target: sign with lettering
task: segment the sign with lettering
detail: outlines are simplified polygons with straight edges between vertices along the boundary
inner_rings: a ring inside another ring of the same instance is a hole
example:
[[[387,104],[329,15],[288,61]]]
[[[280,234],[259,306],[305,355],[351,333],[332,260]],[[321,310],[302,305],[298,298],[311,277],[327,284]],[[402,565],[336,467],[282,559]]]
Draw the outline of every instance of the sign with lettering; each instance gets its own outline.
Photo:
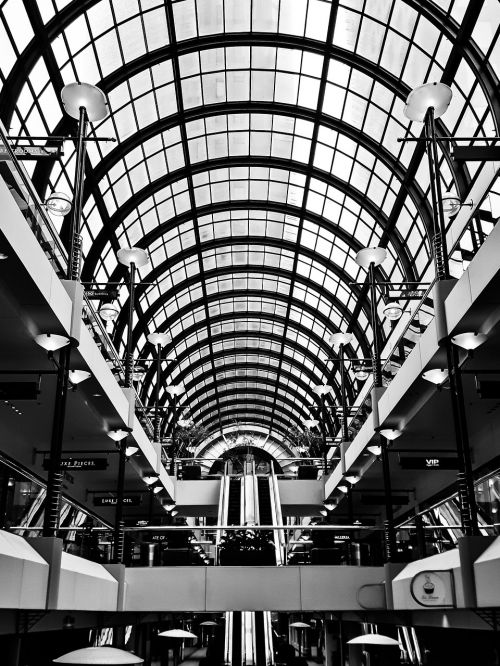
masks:
[[[423,571],[416,574],[411,581],[410,589],[412,597],[420,606],[429,607],[455,607],[455,602],[452,572],[447,570],[441,571]]]
[[[409,456],[401,457],[399,462],[402,469],[415,469],[438,470],[454,470],[458,469],[458,458],[453,456],[443,457],[430,455],[428,456]]]
[[[20,146],[12,147],[12,151],[17,158],[23,160],[33,160],[43,158],[57,159],[64,154],[60,145],[58,146]],[[5,145],[0,144],[0,161],[10,160],[10,156]]]
[[[117,506],[117,497],[99,496],[94,496],[93,502],[94,506]],[[123,496],[123,504],[129,506],[137,506],[141,504],[141,499],[142,499],[140,495],[133,495],[129,496]]]
[[[419,300],[423,299],[426,293],[426,289],[388,289],[388,299],[407,300]]]
[[[93,300],[101,300],[112,301],[118,299],[118,289],[92,289],[85,292],[88,299]]]
[[[101,471],[107,469],[108,465],[108,461],[107,458],[68,458],[60,460],[59,470]],[[43,468],[46,470],[50,470],[51,462],[49,458],[45,458],[43,462]]]

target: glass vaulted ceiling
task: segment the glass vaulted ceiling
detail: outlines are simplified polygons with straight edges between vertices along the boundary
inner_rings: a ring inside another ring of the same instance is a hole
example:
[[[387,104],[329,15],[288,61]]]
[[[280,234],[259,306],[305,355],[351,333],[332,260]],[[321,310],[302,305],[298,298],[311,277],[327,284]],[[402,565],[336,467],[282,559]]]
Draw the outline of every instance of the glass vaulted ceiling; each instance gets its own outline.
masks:
[[[338,373],[324,359],[332,354],[327,342],[330,333],[347,329],[355,333],[349,353],[367,357],[372,339],[366,291],[349,283],[366,281],[366,274],[354,261],[356,251],[367,245],[384,245],[389,252],[378,278],[397,281],[433,277],[429,243],[430,211],[428,170],[422,144],[398,142],[401,136],[421,136],[422,125],[406,121],[403,102],[413,86],[439,79],[452,87],[454,101],[438,126],[441,133],[484,136],[498,133],[497,72],[500,62],[497,0],[342,0],[336,3],[323,0],[76,0],[0,1],[0,110],[12,134],[60,134],[74,131],[74,122],[64,116],[59,99],[61,87],[76,80],[101,86],[109,101],[110,117],[92,127],[92,134],[116,138],[117,142],[90,144],[86,168],[83,237],[83,280],[127,280],[115,257],[118,248],[137,244],[150,252],[151,264],[142,270],[133,333],[137,357],[153,356],[145,336],[155,330],[169,331],[174,339],[166,352],[176,359],[163,365],[161,400],[167,401],[166,384],[181,383],[187,388],[183,401],[197,422],[215,432],[237,421],[278,434],[310,415],[314,384],[331,381],[338,397]],[[30,166],[33,179],[43,197],[47,190],[72,191],[75,146],[68,142],[61,164]],[[459,167],[440,155],[441,186],[465,193],[477,166]],[[122,352],[127,331],[124,312],[114,328],[115,342]],[[150,369],[141,387],[146,401],[152,401],[155,373]],[[383,339],[391,330],[378,302]],[[119,301],[125,306],[129,294],[123,286]],[[350,398],[357,390],[350,377]],[[67,222],[59,230],[66,239]]]

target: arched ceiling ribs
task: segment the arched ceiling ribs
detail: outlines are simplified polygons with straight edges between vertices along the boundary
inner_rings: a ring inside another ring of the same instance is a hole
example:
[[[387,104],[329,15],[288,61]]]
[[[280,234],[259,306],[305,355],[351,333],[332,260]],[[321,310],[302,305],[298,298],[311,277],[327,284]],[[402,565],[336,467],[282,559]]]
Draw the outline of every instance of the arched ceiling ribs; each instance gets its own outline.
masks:
[[[239,310],[231,314],[226,313],[211,317],[210,326],[229,321],[236,321],[240,319],[253,318],[270,323],[277,323],[284,325],[284,316],[265,312],[260,314],[250,310],[244,311]],[[292,328],[313,341],[324,353],[326,358],[331,358],[335,355],[327,340],[322,339],[302,324],[294,321]],[[290,339],[288,344],[302,354],[308,355],[310,359],[326,376],[335,375],[338,371],[336,367],[332,370],[330,365],[321,357],[315,358],[300,342]],[[206,326],[206,322],[200,321],[182,331],[163,352],[164,357],[168,357],[184,339],[189,339],[192,334]],[[186,350],[173,361],[169,362],[161,380],[163,384],[188,357],[195,351],[191,348]],[[156,369],[152,362],[142,383],[141,394],[143,398],[147,395],[148,389],[156,383]],[[264,336],[261,331],[233,331],[233,337],[257,337]],[[353,401],[352,382],[348,372],[346,378],[346,388],[349,399]],[[148,342],[144,349],[138,353],[139,358],[144,358],[148,356],[150,347]],[[204,346],[202,341],[196,351],[200,350]],[[350,344],[347,346],[347,354],[349,355]]]
[[[133,331],[133,343],[135,347],[142,333],[146,334],[152,331],[147,331],[146,327],[162,305],[166,304],[175,295],[191,286],[198,284],[200,277],[195,275],[173,288],[164,292],[143,314],[141,319]],[[289,280],[292,272],[282,268],[271,267],[255,264],[247,264],[242,266],[230,266],[205,271],[205,279],[208,283],[211,278],[240,273],[244,275],[251,273],[276,276]],[[315,291],[343,315],[346,322],[350,320],[351,314],[345,304],[323,287],[299,275],[296,282]],[[207,298],[207,304],[235,295],[244,296],[251,294],[251,290],[227,290],[210,294]],[[128,307],[126,302],[117,321],[114,337],[115,343],[118,347],[123,335],[127,322],[124,314]],[[162,322],[162,327],[166,330],[171,327],[173,322],[193,310],[193,302],[180,309],[173,315]],[[368,354],[371,345],[366,339],[366,335],[355,320],[351,327],[363,349],[363,353]],[[275,292],[254,291],[253,295],[266,294],[269,298],[297,304],[297,300]],[[361,293],[361,288],[353,286],[352,289],[357,303]],[[298,305],[312,314],[318,312],[314,308],[310,308],[303,302]],[[154,273],[145,277],[145,281],[152,282],[158,278]],[[141,298],[139,292],[147,287],[138,285],[137,290],[137,299]],[[368,320],[371,314],[368,307],[365,303],[365,314]],[[203,304],[203,299],[195,302],[197,306]],[[348,277],[340,275],[335,271],[340,279]]]
[[[270,416],[266,416],[265,412],[252,414],[240,408],[236,407],[221,413],[220,418],[223,428],[225,423],[229,424],[239,418],[245,418],[248,424],[253,422],[267,428],[268,431],[280,430],[284,439],[285,439],[290,428],[290,421],[282,418],[280,414],[276,413],[272,422]],[[211,432],[214,425],[214,430],[218,430],[215,424],[218,422],[218,416],[216,415],[207,420],[204,425]]]
[[[246,199],[242,200],[220,202],[196,207],[195,212],[189,210],[174,217],[155,228],[136,244],[144,249],[169,230],[192,220],[194,215],[199,219],[204,216],[218,212],[238,210],[256,210],[273,211],[300,218],[302,208],[292,204],[261,200]],[[106,246],[122,222],[142,203],[171,183],[169,175],[155,181],[132,197],[111,216],[108,223],[102,228],[95,239],[83,265],[82,280],[91,280]],[[315,171],[315,177],[336,188],[366,210],[380,225],[382,234],[386,233],[401,263],[401,269],[409,280],[415,280],[415,272],[407,248],[395,230],[395,225],[389,228],[389,218],[362,193],[338,178],[325,174],[323,178]],[[304,219],[315,222],[319,226],[338,235],[353,248],[361,249],[361,245],[348,233],[324,217],[305,209],[303,215]],[[273,167],[274,166],[286,168],[286,164],[290,165],[293,161],[283,160],[277,161],[273,158],[263,158],[252,159],[252,163],[243,161],[239,158],[234,161],[234,165]],[[125,272],[119,265],[111,279],[117,279]],[[306,174],[308,170],[306,165],[299,164],[296,172]]]

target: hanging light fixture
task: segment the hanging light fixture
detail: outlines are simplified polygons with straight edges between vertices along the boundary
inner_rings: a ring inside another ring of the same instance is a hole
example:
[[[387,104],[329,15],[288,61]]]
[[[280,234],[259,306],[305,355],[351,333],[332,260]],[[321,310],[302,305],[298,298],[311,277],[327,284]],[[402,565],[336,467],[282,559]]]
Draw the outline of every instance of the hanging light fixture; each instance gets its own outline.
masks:
[[[71,198],[67,194],[60,192],[54,192],[45,200],[45,206],[49,212],[56,216],[63,216],[67,215],[70,211],[72,207],[72,202]]]
[[[401,317],[403,313],[403,308],[399,302],[395,299],[388,299],[387,303],[384,305],[383,312],[384,316],[391,321],[398,321]]]
[[[379,430],[379,433],[388,440],[392,441],[396,439],[401,436],[403,431],[396,428],[383,428]]]
[[[48,333],[46,334],[40,334],[35,337],[35,342],[40,346],[46,350],[52,352],[57,350],[69,344],[70,344],[70,339],[66,336],[55,334]]]
[[[114,321],[118,318],[119,314],[119,309],[118,305],[110,302],[105,302],[107,303],[102,304],[99,310],[99,314],[104,321],[110,322]]]
[[[90,378],[91,377],[91,373],[87,371],[83,370],[69,370],[69,379],[72,384],[76,385]]]
[[[338,490],[343,493],[347,493],[349,489],[349,486],[343,483],[340,483],[337,487]]]
[[[163,486],[161,485],[154,485],[152,488],[152,492],[155,494],[157,494],[163,490]]]
[[[422,378],[436,385],[440,385],[444,383],[448,377],[448,374],[446,370],[442,369],[435,368],[422,373]]]
[[[481,345],[487,340],[487,336],[485,334],[472,332],[466,332],[453,336],[451,340],[453,344],[462,348],[468,351],[472,351],[477,348]]]
[[[109,436],[112,440],[116,442],[120,441],[126,437],[129,433],[126,429],[117,428],[111,430],[107,432],[108,438]]]

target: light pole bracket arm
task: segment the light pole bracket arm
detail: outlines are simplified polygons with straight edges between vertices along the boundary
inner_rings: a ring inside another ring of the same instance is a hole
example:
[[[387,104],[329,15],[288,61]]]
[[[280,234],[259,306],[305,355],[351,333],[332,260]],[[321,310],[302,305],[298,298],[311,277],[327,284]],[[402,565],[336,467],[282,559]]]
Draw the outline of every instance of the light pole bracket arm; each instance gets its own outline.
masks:
[[[83,285],[80,282],[72,280],[61,280],[63,286],[71,299],[72,305],[70,324],[68,334],[74,346],[78,346],[80,342],[82,324],[84,289]]]
[[[445,306],[445,301],[452,289],[456,283],[456,279],[449,279],[447,280],[440,280],[436,282],[433,288],[433,298],[436,332],[437,341],[440,345],[448,336],[448,329]]]

